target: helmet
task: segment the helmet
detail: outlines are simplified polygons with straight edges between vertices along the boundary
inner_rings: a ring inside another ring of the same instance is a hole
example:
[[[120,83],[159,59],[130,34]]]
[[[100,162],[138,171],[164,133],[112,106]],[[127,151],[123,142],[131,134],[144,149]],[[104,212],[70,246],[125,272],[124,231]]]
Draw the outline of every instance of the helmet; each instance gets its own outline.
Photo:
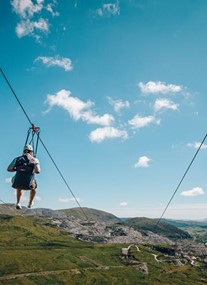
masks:
[[[27,144],[24,146],[24,152],[26,150],[33,151],[33,147],[31,145]]]

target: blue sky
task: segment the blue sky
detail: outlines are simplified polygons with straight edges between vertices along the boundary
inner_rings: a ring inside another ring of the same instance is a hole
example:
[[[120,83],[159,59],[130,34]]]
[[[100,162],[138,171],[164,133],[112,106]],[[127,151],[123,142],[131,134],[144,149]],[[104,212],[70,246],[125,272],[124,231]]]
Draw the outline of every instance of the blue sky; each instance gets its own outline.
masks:
[[[1,59],[0,64],[32,122],[41,128],[41,137],[82,207],[89,207],[107,211],[121,217],[133,217],[138,216],[159,217],[167,204],[206,133],[207,119],[206,115],[207,65],[207,0],[134,0],[110,1],[52,0],[48,1],[12,0],[0,4]],[[27,131],[30,125],[1,74],[0,80],[1,92],[0,100],[1,132],[0,199],[9,203],[15,202],[14,192],[9,182],[12,175],[5,170],[12,159],[21,154]],[[207,143],[206,141],[165,214],[165,218],[198,219],[207,218]],[[56,209],[76,207],[76,203],[54,167],[44,148],[40,144],[38,154],[42,170],[38,178],[38,191],[34,206]],[[24,194],[23,205],[27,203],[28,193]]]

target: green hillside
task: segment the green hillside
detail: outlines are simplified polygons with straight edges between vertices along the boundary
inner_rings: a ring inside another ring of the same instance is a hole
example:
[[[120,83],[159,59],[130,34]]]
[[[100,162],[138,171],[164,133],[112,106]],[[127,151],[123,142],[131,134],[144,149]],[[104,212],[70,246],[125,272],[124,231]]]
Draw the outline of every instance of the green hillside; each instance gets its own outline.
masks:
[[[78,241],[70,237],[67,233],[56,228],[51,227],[47,221],[43,219],[31,217],[14,216],[0,215],[0,285],[54,285],[83,285],[132,285],[139,284],[143,285],[178,284],[194,284],[199,285],[207,283],[206,264],[200,261],[198,266],[194,267],[189,264],[178,266],[173,262],[157,262],[154,255],[163,260],[167,258],[159,250],[158,246],[156,250],[151,246],[144,245],[139,245],[140,253],[134,247],[127,259],[121,253],[122,248],[128,245],[114,244],[98,244]]]
[[[157,219],[153,219],[142,217],[140,218],[133,218],[129,219],[123,223],[123,224],[131,227],[137,230],[146,231],[151,231],[164,236],[168,238],[173,240],[180,239],[187,239],[191,238],[191,235],[188,233],[180,229],[173,225],[162,221],[157,226]]]

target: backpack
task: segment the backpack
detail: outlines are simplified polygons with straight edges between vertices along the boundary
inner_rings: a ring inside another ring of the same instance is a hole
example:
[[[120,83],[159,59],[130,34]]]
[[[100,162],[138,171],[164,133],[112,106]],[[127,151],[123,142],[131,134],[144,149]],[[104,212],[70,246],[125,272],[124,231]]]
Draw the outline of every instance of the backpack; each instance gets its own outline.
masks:
[[[33,162],[32,164],[26,155],[22,155],[16,159],[16,164],[15,162],[14,170],[16,170],[16,174],[13,181],[12,187],[16,189],[31,190],[33,187],[32,183],[34,179],[34,172],[33,174],[34,166],[35,166]]]

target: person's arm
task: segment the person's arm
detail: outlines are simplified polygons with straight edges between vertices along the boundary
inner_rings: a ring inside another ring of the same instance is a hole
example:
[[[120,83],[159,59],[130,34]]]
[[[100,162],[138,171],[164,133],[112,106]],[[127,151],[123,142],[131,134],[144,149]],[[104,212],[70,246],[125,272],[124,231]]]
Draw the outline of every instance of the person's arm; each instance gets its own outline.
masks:
[[[13,160],[9,165],[7,169],[8,172],[12,172],[16,171],[14,168],[14,167],[16,163],[16,158],[14,159]]]
[[[41,170],[40,168],[40,164],[38,159],[35,159],[35,162],[34,173],[39,174]]]

